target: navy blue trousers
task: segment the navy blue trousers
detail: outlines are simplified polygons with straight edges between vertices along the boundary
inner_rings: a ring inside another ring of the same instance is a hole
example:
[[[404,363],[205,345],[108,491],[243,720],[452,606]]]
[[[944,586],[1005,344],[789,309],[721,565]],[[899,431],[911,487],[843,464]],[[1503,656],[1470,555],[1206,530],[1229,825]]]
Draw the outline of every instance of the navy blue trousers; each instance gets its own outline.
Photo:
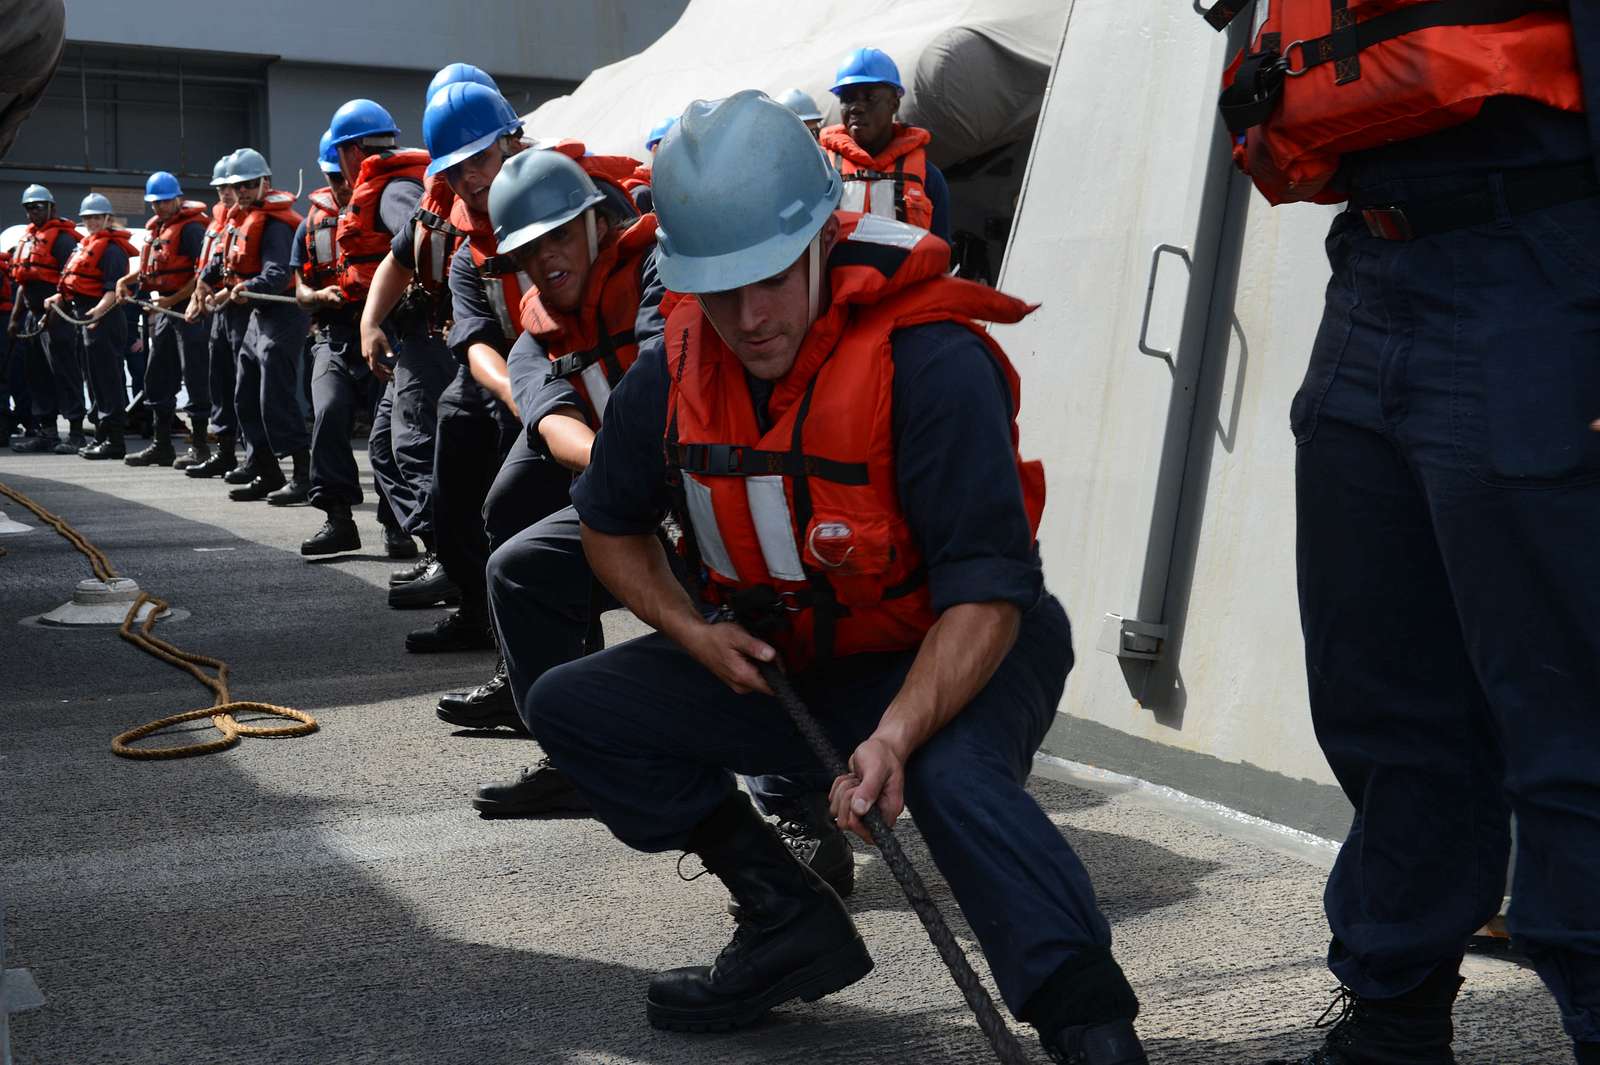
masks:
[[[357,413],[368,408],[370,371],[360,353],[356,329],[341,324],[318,328],[312,339],[313,366],[310,383],[314,421],[311,440],[309,500],[313,506],[331,513],[345,513],[363,501],[363,492],[351,442],[351,432]]]
[[[105,429],[124,427],[126,421],[125,412],[128,402],[124,369],[124,353],[128,344],[126,319],[119,309],[114,308],[93,326],[75,327],[84,357],[85,376],[91,400],[92,421]],[[68,310],[77,318],[84,319],[99,300],[75,295],[69,302]]]
[[[210,357],[208,328],[205,324],[181,322],[164,315],[154,315],[148,325],[148,359],[143,382],[145,403],[155,414],[170,416],[175,412],[180,379],[187,390],[187,403],[183,411],[191,417],[209,417],[212,406],[210,383]]]
[[[0,366],[5,367],[0,379],[0,416],[8,415],[21,425],[28,426],[33,425],[33,413],[27,380],[26,350],[31,342],[12,338],[4,328],[4,323],[0,321]]]
[[[448,350],[435,341],[424,338],[400,344],[391,382],[375,413],[368,453],[379,485],[403,531],[433,543],[433,495],[438,403],[456,365]]]
[[[235,398],[237,359],[249,318],[250,308],[230,306],[213,314],[208,329],[209,373],[208,378],[211,400],[211,429],[219,436],[239,438],[239,425]],[[246,438],[246,462],[250,462],[249,444]]]
[[[1380,201],[1430,200],[1466,186],[1489,189],[1499,221],[1398,244],[1374,239],[1350,213],[1337,219],[1326,244],[1333,269],[1322,325],[1291,418],[1297,444],[1298,570],[1312,712],[1318,740],[1357,812],[1326,889],[1332,972],[1360,994],[1386,998],[1412,989],[1434,966],[1460,956],[1470,936],[1501,904],[1508,858],[1510,813],[1516,813],[1518,851],[1509,924],[1558,1000],[1572,1037],[1600,1041],[1600,613],[1600,435],[1587,427],[1600,413],[1600,198],[1511,216],[1491,176],[1396,180],[1362,192]]]
[[[1110,930],[1097,905],[1088,873],[1055,826],[1024,788],[1034,755],[1052,720],[1072,661],[1068,620],[1058,601],[1047,596],[1023,618],[1017,643],[985,688],[957,717],[910,758],[907,766],[906,803],[935,861],[982,946],[1005,1002],[1014,1013],[1070,958],[1088,949],[1110,947]],[[599,818],[624,844],[650,852],[684,849],[692,829],[735,789],[733,773],[809,776],[819,765],[782,709],[768,696],[736,695],[667,638],[655,633],[548,670],[518,702],[543,749],[590,799]],[[850,658],[802,690],[844,752],[850,752],[871,732],[903,682],[913,654]]]

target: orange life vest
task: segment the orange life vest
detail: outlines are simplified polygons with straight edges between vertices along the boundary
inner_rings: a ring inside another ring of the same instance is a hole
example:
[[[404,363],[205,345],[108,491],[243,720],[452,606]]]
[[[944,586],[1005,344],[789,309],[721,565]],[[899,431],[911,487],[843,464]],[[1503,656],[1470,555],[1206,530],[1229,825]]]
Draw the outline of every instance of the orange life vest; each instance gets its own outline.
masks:
[[[458,200],[441,173],[425,180],[423,196],[414,214],[413,255],[415,266],[414,283],[435,299],[448,297],[448,277],[451,260],[468,234],[449,220]]]
[[[201,253],[196,262],[196,275],[202,274],[223,257],[223,235],[228,225],[231,211],[225,204],[219,201],[210,208],[211,220],[206,230]]]
[[[337,284],[338,275],[338,259],[336,233],[341,211],[331,187],[322,187],[309,194],[310,207],[305,218],[306,227],[300,251],[302,277],[306,285],[315,291]]]
[[[337,239],[340,256],[339,283],[349,301],[359,302],[365,299],[378,266],[390,251],[393,235],[381,229],[380,206],[384,190],[395,179],[410,179],[421,183],[430,158],[426,152],[419,149],[394,149],[368,156],[363,160],[348,204],[338,224]]]
[[[653,214],[644,216],[616,236],[609,236],[592,264],[579,309],[569,314],[545,308],[538,289],[529,287],[520,307],[521,326],[538,340],[553,364],[551,377],[569,380],[582,400],[590,428],[599,429],[609,395],[637,359],[639,342],[634,331],[642,295],[641,270],[644,258],[655,247],[657,221]]]
[[[0,251],[0,315],[9,314],[14,308],[13,284],[11,276],[12,262],[11,256],[7,252]]]
[[[206,205],[196,201],[184,201],[172,216],[164,222],[158,215],[147,222],[146,229],[150,235],[141,257],[141,286],[151,292],[167,296],[182,289],[194,276],[198,263],[204,260],[187,257],[181,252],[181,237],[184,227],[192,223],[203,222],[207,214]]]
[[[895,123],[893,136],[888,146],[876,155],[870,155],[855,142],[842,124],[820,130],[819,141],[843,179],[845,188],[839,209],[889,217],[929,230],[933,220],[933,207],[926,191],[927,160],[925,147],[931,140],[931,134],[925,129]]]
[[[73,237],[75,243],[82,239],[71,219],[54,218],[39,226],[29,224],[14,253],[13,279],[20,284],[35,282],[45,283],[53,287],[60,284],[64,263],[56,260],[52,248],[59,233],[64,232]]]
[[[513,256],[499,254],[491,220],[488,215],[472,212],[464,201],[458,200],[452,210],[450,222],[466,234],[470,254],[483,282],[486,296],[496,315],[507,343],[514,342],[521,332],[520,310],[524,294],[533,289],[532,280],[519,268]]]
[[[270,190],[259,204],[235,209],[225,255],[225,266],[227,274],[236,281],[248,280],[261,272],[263,237],[270,221],[277,220],[286,224],[293,230],[301,223],[302,217],[293,207],[296,198],[293,194],[278,190]]]
[[[650,187],[652,180],[652,167],[648,164],[640,163],[622,183],[625,190],[631,194],[640,187]]]
[[[768,402],[771,429],[758,428],[744,368],[706,320],[697,301],[683,300],[674,306],[665,331],[670,383],[666,459],[686,544],[712,603],[734,604],[760,594],[783,605],[788,627],[771,636],[793,669],[834,656],[915,648],[936,619],[926,584],[922,554],[898,498],[892,425],[892,337],[898,330],[938,320],[960,323],[981,339],[1009,384],[1013,402],[1012,447],[1030,526],[1036,533],[1045,502],[1043,465],[1021,459],[1015,418],[1020,382],[1007,356],[977,321],[1019,322],[1033,307],[980,284],[943,276],[949,267],[949,245],[918,228],[877,217],[840,213],[840,240],[828,262],[832,303],[808,331],[791,371],[776,382]]]
[[[549,149],[559,152],[574,160],[597,185],[609,185],[619,193],[622,201],[630,205],[634,203],[631,193],[636,184],[635,174],[643,165],[640,161],[627,156],[605,156],[588,154],[586,146],[583,142],[571,139],[558,142]]]
[[[107,225],[98,232],[89,234],[75,248],[64,267],[58,289],[64,294],[75,295],[97,300],[103,296],[109,287],[114,287],[116,278],[105,278],[102,263],[106,250],[114,245],[120,247],[130,258],[138,254],[126,230]]]
[[[1564,111],[1581,112],[1585,109],[1571,21],[1564,0],[1275,0],[1248,54],[1237,56],[1225,74],[1220,110],[1236,140],[1235,160],[1270,202],[1342,202],[1347,194],[1331,185],[1344,155],[1422,136],[1472,120],[1490,97],[1510,95],[1528,98]]]

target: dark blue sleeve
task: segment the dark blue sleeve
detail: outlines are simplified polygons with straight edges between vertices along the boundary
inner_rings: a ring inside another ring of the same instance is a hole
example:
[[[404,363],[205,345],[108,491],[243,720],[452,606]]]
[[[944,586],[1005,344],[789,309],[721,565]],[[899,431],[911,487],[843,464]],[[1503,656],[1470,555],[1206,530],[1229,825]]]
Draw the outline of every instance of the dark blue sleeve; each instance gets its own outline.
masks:
[[[464,242],[452,259],[448,279],[452,300],[452,324],[446,341],[461,363],[466,364],[468,347],[475,343],[486,343],[504,356],[512,349],[486,292],[484,280],[478,272],[468,246]]]
[[[409,178],[397,178],[389,182],[385,187],[379,201],[379,221],[390,234],[398,234],[405,229],[413,217],[422,197],[423,189],[421,183]]]
[[[129,256],[121,247],[113,244],[106,248],[101,260],[101,267],[104,292],[114,291],[117,281],[128,272]]]
[[[270,218],[263,232],[261,250],[261,271],[245,283],[246,291],[280,294],[293,287],[289,264],[294,230],[285,222],[276,218]]]
[[[652,533],[666,514],[669,502],[664,455],[668,388],[664,342],[659,336],[641,346],[639,357],[610,396],[605,421],[594,442],[590,464],[573,485],[571,497],[582,521],[595,530],[610,535],[640,535]]]
[[[636,207],[641,214],[647,214],[653,212],[653,191],[651,185],[640,185],[633,189],[630,195]]]
[[[79,241],[74,237],[64,232],[58,233],[51,246],[51,251],[58,264],[64,266],[66,262],[71,256]]]
[[[1043,588],[1041,569],[1027,517],[1012,449],[1010,395],[1000,372],[982,341],[965,327],[951,323],[933,323],[898,331],[894,336],[893,428],[900,498],[911,529],[923,553],[935,612],[963,603],[1004,601],[1026,610],[1036,602]]]
[[[1596,168],[1600,171],[1600,3],[1595,0],[1573,0],[1570,7],[1574,28],[1578,61],[1584,84],[1587,114],[1591,136],[1592,154]]]
[[[926,167],[925,189],[933,211],[930,232],[947,242],[951,239],[950,196],[948,185],[942,172],[930,162]]]
[[[391,242],[390,251],[398,263],[411,273],[416,273],[415,252],[415,229],[416,221],[414,214],[394,231],[394,236]]]
[[[507,368],[512,395],[531,445],[541,452],[545,450],[537,432],[538,422],[546,415],[562,406],[581,406],[575,390],[568,380],[550,377],[552,364],[546,351],[533,335],[525,332],[519,336],[507,357]]]
[[[634,330],[636,341],[642,345],[648,340],[663,335],[666,321],[659,307],[666,292],[664,284],[660,281],[657,265],[656,251],[652,249],[646,255],[641,263],[640,287],[641,297]]]
[[[306,264],[303,253],[305,248],[307,228],[308,222],[303,219],[292,236],[289,264],[291,270],[296,271],[302,270]]]
[[[179,237],[179,254],[184,257],[192,259],[198,258],[204,248],[204,238],[207,227],[203,222],[195,221],[187,224],[181,229]]]

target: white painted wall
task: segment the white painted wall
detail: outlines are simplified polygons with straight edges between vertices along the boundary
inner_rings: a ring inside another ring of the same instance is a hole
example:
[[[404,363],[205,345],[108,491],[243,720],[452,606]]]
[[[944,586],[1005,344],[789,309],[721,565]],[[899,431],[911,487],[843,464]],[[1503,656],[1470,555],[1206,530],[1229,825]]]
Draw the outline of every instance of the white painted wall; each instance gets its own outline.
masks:
[[[1334,208],[1269,209],[1243,178],[1219,168],[1207,194],[1206,168],[1228,153],[1213,111],[1228,44],[1185,5],[1163,0],[1075,0],[1046,105],[1001,287],[1045,306],[1024,323],[995,331],[1023,374],[1023,453],[1045,459],[1050,493],[1041,539],[1047,581],[1074,619],[1077,662],[1061,710],[1142,738],[1295,777],[1332,782],[1309,722],[1294,577],[1293,440],[1286,425],[1317,323],[1328,270],[1320,245]],[[1095,648],[1104,614],[1151,615],[1176,626],[1178,641],[1158,668],[1128,664]],[[1182,499],[1170,582],[1148,587],[1152,524],[1174,499]],[[1190,250],[1192,268],[1170,254],[1160,262],[1147,343],[1173,352],[1171,363],[1139,352],[1140,327],[1154,247],[1165,242]],[[1192,424],[1170,416],[1199,394]],[[1137,71],[1108,93],[1107,71]]]

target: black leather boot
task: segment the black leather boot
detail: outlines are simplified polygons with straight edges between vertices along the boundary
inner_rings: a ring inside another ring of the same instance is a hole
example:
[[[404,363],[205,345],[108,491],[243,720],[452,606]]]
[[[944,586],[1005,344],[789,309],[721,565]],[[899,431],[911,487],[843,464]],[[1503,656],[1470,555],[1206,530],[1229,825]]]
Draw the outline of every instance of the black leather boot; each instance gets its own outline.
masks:
[[[268,495],[267,502],[274,506],[286,506],[303,505],[309,501],[309,451],[303,450],[291,454],[292,470],[289,482],[281,488]]]
[[[392,585],[388,593],[388,606],[398,609],[417,609],[430,607],[442,603],[447,605],[460,601],[460,588],[452,581],[436,556],[430,555],[431,562],[416,579]]]
[[[81,421],[70,421],[68,435],[65,439],[60,439],[52,449],[55,454],[62,455],[75,455],[89,444]]]
[[[833,822],[826,795],[816,794],[780,804],[772,812],[777,819],[777,832],[796,858],[819,874],[841,898],[851,896],[854,886],[853,850],[848,838]]]
[[[434,566],[437,561],[433,552],[429,551],[423,553],[414,566],[392,572],[389,578],[389,587],[394,588],[404,584],[408,584],[425,576],[430,567]]]
[[[184,471],[187,477],[201,479],[227,475],[233,472],[238,466],[234,437],[229,435],[218,436],[216,449],[207,460]]]
[[[259,468],[255,476],[248,484],[232,489],[229,493],[229,500],[241,502],[248,502],[264,500],[271,494],[284,486],[287,482],[275,458],[270,458]]]
[[[157,414],[152,417],[154,423],[152,443],[144,449],[125,457],[125,464],[132,467],[171,466],[177,457],[171,438],[171,414]]]
[[[1267,1065],[1454,1065],[1452,1007],[1463,981],[1459,974],[1459,958],[1438,967],[1422,984],[1407,994],[1391,999],[1369,999],[1343,987],[1317,1024],[1325,1027],[1330,1016],[1334,1019],[1322,1046],[1300,1060],[1275,1059]]]
[[[190,418],[190,443],[186,451],[175,459],[173,465],[174,469],[187,470],[204,464],[213,456],[207,439],[208,429],[208,421],[206,417],[197,415]]]
[[[721,1031],[752,1023],[773,1007],[795,999],[813,1001],[855,983],[870,971],[874,964],[841,901],[820,877],[798,861],[740,792],[729,797],[690,835],[689,848],[700,856],[707,870],[723,881],[739,907],[735,935],[712,965],[674,969],[654,976],[647,994],[647,1016],[653,1027],[679,1031]]]
[[[523,731],[523,724],[517,713],[504,658],[501,656],[491,680],[469,691],[451,691],[441,697],[435,713],[441,720],[459,727],[475,729],[490,729],[502,727]]]
[[[400,560],[414,559],[418,557],[419,551],[415,541],[410,535],[398,528],[384,527],[384,547],[386,556],[391,559]]]
[[[87,457],[88,452],[98,447],[106,441],[108,433],[108,427],[105,419],[101,419],[96,422],[94,435],[92,440],[86,442],[85,446],[81,447],[77,453],[80,457]]]
[[[15,453],[32,454],[46,454],[53,453],[56,447],[62,441],[53,425],[50,429],[38,432],[31,436],[25,436],[12,442],[11,448]]]
[[[533,817],[564,814],[588,813],[591,809],[590,803],[569,779],[544,758],[534,766],[525,768],[514,781],[485,784],[479,788],[472,804],[483,818]]]
[[[1121,1020],[1102,1024],[1073,1026],[1059,1030],[1043,1043],[1052,1060],[1060,1065],[1148,1065],[1148,1059],[1131,1021]]]
[[[125,430],[120,426],[104,427],[104,439],[98,443],[91,445],[80,453],[85,458],[91,460],[113,460],[126,458],[125,441]]]
[[[405,650],[414,653],[438,653],[461,652],[494,649],[496,644],[487,618],[470,616],[460,609],[448,614],[433,626],[411,632],[405,637]]]
[[[359,531],[348,507],[335,510],[330,508],[324,524],[316,535],[302,542],[301,553],[306,556],[317,556],[357,550],[362,546]]]

